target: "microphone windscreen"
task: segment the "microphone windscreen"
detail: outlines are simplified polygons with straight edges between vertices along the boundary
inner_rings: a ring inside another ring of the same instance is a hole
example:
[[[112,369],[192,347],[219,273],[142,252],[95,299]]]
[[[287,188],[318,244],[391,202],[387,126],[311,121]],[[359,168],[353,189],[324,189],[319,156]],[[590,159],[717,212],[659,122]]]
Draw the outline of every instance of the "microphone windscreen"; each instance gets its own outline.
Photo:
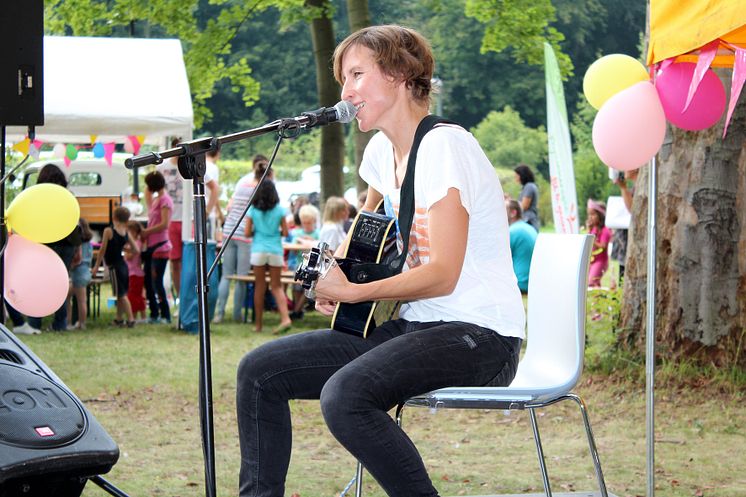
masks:
[[[338,119],[336,120],[340,123],[350,123],[354,119],[358,109],[355,105],[348,101],[344,100],[337,103],[334,107],[336,111]]]

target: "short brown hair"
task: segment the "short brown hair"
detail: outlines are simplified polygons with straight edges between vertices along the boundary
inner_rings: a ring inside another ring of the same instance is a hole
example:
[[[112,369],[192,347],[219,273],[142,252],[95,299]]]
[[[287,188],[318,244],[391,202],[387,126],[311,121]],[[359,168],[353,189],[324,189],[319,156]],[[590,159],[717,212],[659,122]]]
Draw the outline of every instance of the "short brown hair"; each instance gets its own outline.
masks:
[[[128,223],[130,216],[130,212],[128,208],[121,206],[119,206],[114,209],[113,214],[113,219],[121,223]]]
[[[429,42],[419,33],[412,29],[396,25],[383,25],[366,27],[350,35],[336,47],[333,58],[333,69],[335,78],[339,84],[343,84],[342,60],[347,51],[352,47],[358,45],[368,48],[373,52],[374,59],[384,74],[400,81],[404,81],[415,100],[429,103],[432,88],[431,81],[434,69],[434,59]]]

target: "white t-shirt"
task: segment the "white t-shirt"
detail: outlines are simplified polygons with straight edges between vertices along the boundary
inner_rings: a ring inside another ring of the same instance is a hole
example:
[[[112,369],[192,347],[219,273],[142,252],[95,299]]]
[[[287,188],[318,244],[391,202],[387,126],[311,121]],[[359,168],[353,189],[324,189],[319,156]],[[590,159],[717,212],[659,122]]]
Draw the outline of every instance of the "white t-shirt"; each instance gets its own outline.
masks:
[[[214,180],[219,185],[219,169],[217,165],[212,161],[210,159],[206,159],[206,171],[204,177],[204,182],[206,186],[209,182]],[[211,191],[209,188],[205,188],[205,204],[208,205],[210,201],[211,195]],[[208,217],[215,219],[215,211],[208,213]]]
[[[429,262],[428,209],[447,195],[449,188],[456,188],[460,193],[461,203],[469,215],[467,246],[463,267],[454,291],[450,295],[413,301],[402,305],[399,317],[412,321],[464,321],[494,330],[504,336],[525,337],[525,312],[512,265],[509,243],[509,230],[502,189],[497,174],[474,137],[462,128],[448,125],[441,125],[430,131],[422,140],[417,156],[415,175],[415,213],[410,235],[409,252],[404,270]],[[367,145],[360,168],[360,175],[371,187],[389,199],[394,210],[397,214],[400,202],[400,189],[396,187],[393,145],[383,133],[377,133]]]
[[[319,234],[319,242],[326,242],[329,246],[329,250],[335,251],[344,241],[346,237],[343,224],[341,223],[324,223],[321,228]]]
[[[160,172],[164,177],[166,183],[165,188],[166,191],[172,199],[174,207],[172,212],[171,221],[182,221],[183,205],[183,190],[185,181],[180,174],[176,162],[167,159],[166,161],[156,166],[156,170]]]

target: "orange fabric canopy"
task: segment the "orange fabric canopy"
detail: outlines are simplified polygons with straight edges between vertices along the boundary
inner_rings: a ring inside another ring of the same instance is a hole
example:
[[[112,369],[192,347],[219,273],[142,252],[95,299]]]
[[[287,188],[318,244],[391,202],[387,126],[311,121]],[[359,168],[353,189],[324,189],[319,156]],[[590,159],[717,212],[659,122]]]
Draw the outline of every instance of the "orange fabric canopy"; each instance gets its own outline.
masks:
[[[746,48],[746,0],[651,0],[650,13],[650,37],[647,61],[648,65],[652,65],[663,60],[675,57],[677,61],[697,62],[697,49],[716,39],[721,39],[718,52],[712,64],[717,67],[732,67],[734,63],[734,47]]]

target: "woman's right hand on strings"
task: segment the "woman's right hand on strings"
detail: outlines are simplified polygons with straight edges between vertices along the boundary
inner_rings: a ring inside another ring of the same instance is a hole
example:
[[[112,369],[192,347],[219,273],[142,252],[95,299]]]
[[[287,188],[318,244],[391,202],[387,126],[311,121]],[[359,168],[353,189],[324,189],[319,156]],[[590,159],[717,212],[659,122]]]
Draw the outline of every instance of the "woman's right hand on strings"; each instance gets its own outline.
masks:
[[[315,302],[315,309],[322,314],[326,316],[332,316],[336,308],[336,302],[331,301],[317,298]]]

